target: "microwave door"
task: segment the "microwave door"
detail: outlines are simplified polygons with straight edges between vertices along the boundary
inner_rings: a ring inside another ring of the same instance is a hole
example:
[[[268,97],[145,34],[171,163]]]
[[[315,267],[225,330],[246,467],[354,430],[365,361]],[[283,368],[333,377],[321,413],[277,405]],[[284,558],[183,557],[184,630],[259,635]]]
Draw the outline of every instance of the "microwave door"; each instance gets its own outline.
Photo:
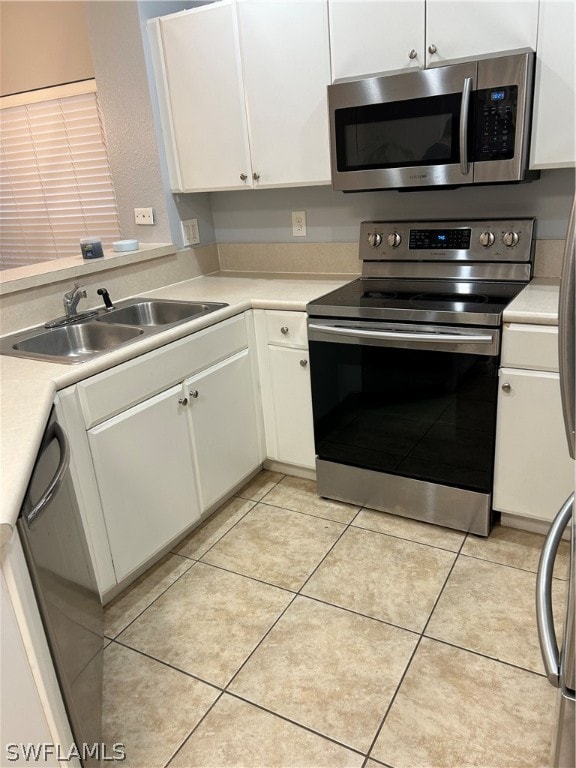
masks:
[[[365,189],[406,188],[470,184],[474,182],[474,165],[472,158],[473,105],[477,63],[473,62],[339,84],[328,87],[331,124],[331,147],[334,190],[359,191]]]

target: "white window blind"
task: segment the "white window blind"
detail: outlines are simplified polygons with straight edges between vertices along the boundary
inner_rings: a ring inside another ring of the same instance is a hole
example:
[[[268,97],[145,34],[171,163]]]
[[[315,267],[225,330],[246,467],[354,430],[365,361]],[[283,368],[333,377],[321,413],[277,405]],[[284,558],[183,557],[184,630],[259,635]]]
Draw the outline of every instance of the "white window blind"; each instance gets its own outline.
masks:
[[[80,254],[79,239],[88,236],[100,236],[106,248],[120,236],[117,208],[95,92],[91,92],[45,101],[1,108],[0,116],[0,268],[8,268]]]

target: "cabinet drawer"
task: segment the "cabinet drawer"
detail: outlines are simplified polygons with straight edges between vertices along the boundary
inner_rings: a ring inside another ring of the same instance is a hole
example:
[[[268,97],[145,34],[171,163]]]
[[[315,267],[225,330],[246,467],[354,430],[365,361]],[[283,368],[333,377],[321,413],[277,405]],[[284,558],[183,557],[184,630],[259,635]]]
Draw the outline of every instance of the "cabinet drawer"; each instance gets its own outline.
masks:
[[[297,347],[307,347],[307,328],[306,321],[307,317],[305,313],[299,312],[266,311],[266,327],[268,343]]]
[[[78,384],[78,396],[87,429],[113,416],[155,394],[248,346],[248,339],[245,315],[230,319],[121,365]]]
[[[501,364],[508,367],[548,371],[558,371],[558,330],[557,326],[519,324],[511,323],[504,326]]]

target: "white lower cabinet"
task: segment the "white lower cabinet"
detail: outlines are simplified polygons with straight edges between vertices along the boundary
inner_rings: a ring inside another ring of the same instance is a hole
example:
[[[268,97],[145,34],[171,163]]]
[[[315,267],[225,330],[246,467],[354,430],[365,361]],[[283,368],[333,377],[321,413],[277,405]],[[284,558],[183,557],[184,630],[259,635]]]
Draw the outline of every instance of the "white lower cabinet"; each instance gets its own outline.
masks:
[[[254,314],[257,342],[267,455],[269,459],[311,470],[315,469],[315,457],[310,379],[305,313],[256,310]]]
[[[574,464],[569,455],[565,436],[560,394],[559,375],[555,370],[541,370],[540,360],[548,360],[547,368],[557,368],[557,362],[550,364],[557,348],[557,333],[553,327],[511,324],[504,330],[503,361],[506,367],[500,369],[497,426],[493,507],[500,512],[544,522],[551,522],[561,505],[573,490]],[[514,366],[532,360],[533,370]],[[535,356],[534,349],[539,349],[540,353]]]
[[[83,518],[102,598],[113,597],[118,586],[135,576],[262,464],[261,419],[258,410],[251,340],[253,335],[251,311],[198,332],[83,381],[59,394],[59,412],[71,441],[73,478],[79,489]]]
[[[315,467],[315,457],[309,364],[307,350],[286,348],[270,345],[268,351],[271,391],[274,413],[276,440],[276,455],[272,457],[285,462],[310,468]]]
[[[205,510],[212,506],[231,488],[237,484],[259,464],[259,455],[256,410],[250,357],[247,349],[187,380],[184,385],[184,394],[192,428],[191,432],[197,471],[201,511]]]
[[[200,509],[193,460],[191,438],[186,409],[180,402],[182,398],[182,387],[177,385],[90,430],[88,434],[116,577],[119,582],[200,517]]]

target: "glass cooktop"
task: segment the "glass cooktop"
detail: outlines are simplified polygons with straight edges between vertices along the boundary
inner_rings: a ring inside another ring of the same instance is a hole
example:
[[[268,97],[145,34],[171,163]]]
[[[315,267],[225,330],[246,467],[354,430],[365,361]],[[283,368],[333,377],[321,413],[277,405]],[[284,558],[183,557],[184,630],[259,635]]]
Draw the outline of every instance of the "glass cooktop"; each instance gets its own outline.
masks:
[[[408,320],[419,322],[459,322],[465,324],[499,325],[502,312],[508,304],[525,286],[525,282],[471,282],[455,281],[360,278],[309,303],[307,309],[309,316],[332,316]]]

